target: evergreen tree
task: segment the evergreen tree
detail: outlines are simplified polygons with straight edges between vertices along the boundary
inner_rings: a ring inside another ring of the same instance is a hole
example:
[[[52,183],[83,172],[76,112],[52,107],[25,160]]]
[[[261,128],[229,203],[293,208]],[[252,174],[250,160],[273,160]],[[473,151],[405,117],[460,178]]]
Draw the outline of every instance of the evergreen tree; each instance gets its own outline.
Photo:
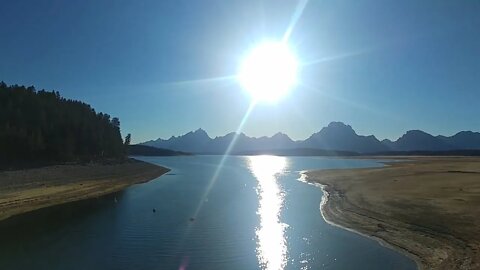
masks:
[[[130,145],[131,141],[131,134],[129,133],[125,138],[124,146],[125,145],[127,147]]]
[[[49,163],[56,162],[97,160],[103,158],[123,158],[125,154],[125,147],[120,132],[120,122],[118,118],[102,113],[97,113],[89,105],[79,101],[67,99],[60,96],[59,92],[48,92],[44,90],[36,91],[34,87],[27,87],[15,85],[7,86],[4,82],[0,82],[0,167],[4,167],[34,163]]]

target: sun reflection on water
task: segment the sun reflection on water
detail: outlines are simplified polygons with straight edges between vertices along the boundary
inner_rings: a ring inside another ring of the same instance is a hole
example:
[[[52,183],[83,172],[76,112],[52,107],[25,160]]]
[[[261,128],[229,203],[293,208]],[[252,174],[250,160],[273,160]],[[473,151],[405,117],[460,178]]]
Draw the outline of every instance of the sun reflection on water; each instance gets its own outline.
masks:
[[[276,176],[284,172],[287,165],[286,157],[270,156],[251,156],[249,160],[250,169],[258,181],[257,192],[259,199],[259,208],[257,212],[260,218],[260,226],[256,229],[257,243],[257,257],[262,269],[275,270],[283,269],[287,261],[287,249],[285,235],[285,230],[286,224],[281,223],[279,219],[280,214],[283,204],[284,196],[277,182]]]

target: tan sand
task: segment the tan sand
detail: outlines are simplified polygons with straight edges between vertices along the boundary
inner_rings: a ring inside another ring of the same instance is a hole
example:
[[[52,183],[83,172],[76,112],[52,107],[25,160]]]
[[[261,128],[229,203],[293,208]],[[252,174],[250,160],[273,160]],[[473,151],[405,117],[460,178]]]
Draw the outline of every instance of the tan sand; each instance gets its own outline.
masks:
[[[307,172],[307,180],[322,184],[328,200],[322,205],[322,213],[327,221],[371,237],[409,256],[416,261],[419,269],[480,269],[480,158],[456,157],[414,157],[399,162],[387,163],[387,167],[338,170],[323,170]]]
[[[54,205],[90,198],[96,197],[119,191],[131,185],[148,181],[156,178],[169,171],[168,169],[148,163],[134,160],[120,164],[108,165],[95,164],[85,165],[62,165],[33,169],[13,171],[6,171],[0,172],[0,220],[5,219],[11,216]]]

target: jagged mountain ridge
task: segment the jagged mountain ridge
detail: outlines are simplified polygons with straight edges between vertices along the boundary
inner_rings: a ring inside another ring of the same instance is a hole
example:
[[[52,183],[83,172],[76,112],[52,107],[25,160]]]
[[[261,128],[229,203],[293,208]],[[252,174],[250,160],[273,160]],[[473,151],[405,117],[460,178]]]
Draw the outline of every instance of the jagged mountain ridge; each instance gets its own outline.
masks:
[[[439,151],[480,149],[480,132],[462,131],[450,137],[441,135],[435,136],[420,130],[412,130],[408,131],[395,141],[387,140],[379,141],[375,136],[371,135],[366,136],[357,134],[352,127],[341,122],[332,122],[327,126],[313,134],[308,138],[304,140],[294,141],[284,133],[278,133],[270,137],[250,137],[242,133],[237,134],[233,132],[225,135],[212,138],[202,129],[198,129],[187,133],[181,136],[173,136],[166,140],[161,138],[143,143],[145,145],[179,151],[198,153],[210,153],[214,154],[225,153],[234,138],[236,137],[236,141],[229,153],[235,153],[279,149],[293,149],[304,148],[343,151],[349,151],[361,153],[370,153],[390,151]]]

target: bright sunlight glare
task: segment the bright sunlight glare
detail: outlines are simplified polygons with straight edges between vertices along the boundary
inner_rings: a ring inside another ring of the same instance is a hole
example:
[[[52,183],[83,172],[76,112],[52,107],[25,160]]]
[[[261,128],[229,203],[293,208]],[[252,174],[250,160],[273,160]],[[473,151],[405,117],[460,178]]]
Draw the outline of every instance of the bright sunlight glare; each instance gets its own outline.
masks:
[[[285,172],[288,164],[285,157],[271,156],[253,156],[248,158],[250,165],[250,170],[257,179],[258,183],[257,193],[259,197],[259,208],[257,212],[260,218],[260,227],[256,229],[257,241],[257,257],[264,270],[280,270],[284,269],[287,261],[287,249],[285,231],[287,225],[280,221],[281,210],[283,206],[284,198],[282,190],[277,182],[277,176]]]
[[[239,81],[245,90],[249,92],[255,102],[261,101],[274,102],[285,95],[291,89],[297,84],[297,74],[298,64],[295,56],[286,43],[280,42],[274,42],[270,41],[261,44],[253,49],[242,62],[238,76]]]

